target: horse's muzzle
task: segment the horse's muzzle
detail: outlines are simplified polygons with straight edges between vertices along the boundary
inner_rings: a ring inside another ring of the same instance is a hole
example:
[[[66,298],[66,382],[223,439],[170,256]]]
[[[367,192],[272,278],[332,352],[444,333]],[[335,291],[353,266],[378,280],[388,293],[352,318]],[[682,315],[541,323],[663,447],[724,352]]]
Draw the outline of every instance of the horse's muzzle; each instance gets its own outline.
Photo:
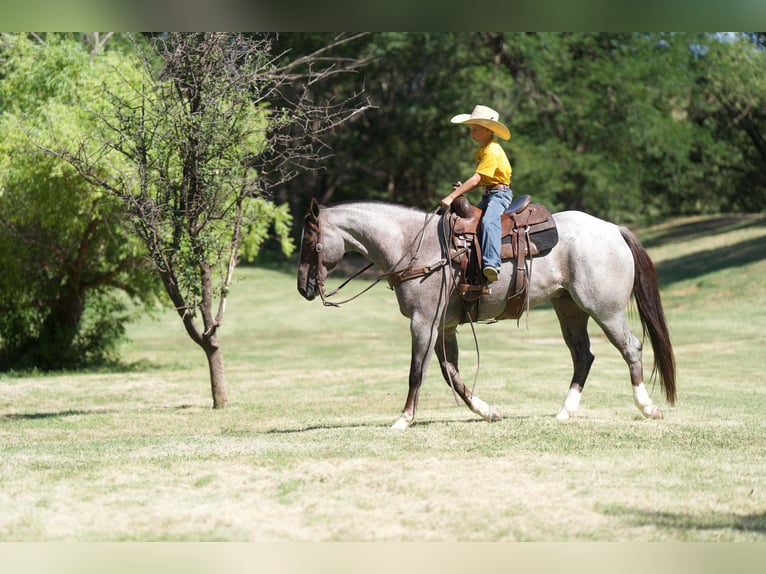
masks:
[[[297,286],[298,292],[306,299],[310,301],[316,298],[317,292],[316,278],[308,278],[308,273],[299,271],[298,275]]]

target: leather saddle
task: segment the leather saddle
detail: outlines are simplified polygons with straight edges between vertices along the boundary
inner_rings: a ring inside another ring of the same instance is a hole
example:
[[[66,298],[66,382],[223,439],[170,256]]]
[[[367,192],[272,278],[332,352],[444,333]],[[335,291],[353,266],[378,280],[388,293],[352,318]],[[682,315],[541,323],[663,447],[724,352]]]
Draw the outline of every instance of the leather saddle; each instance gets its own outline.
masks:
[[[531,202],[531,195],[522,195],[513,202],[501,217],[502,240],[501,249],[501,260],[515,260],[514,275],[511,281],[505,311],[496,319],[519,318],[527,308],[529,274],[526,263],[530,258],[547,255],[558,241],[558,233],[552,214],[545,206]],[[453,260],[460,265],[460,275],[458,281],[458,289],[466,301],[474,304],[466,309],[467,319],[478,316],[476,307],[481,296],[490,292],[489,287],[482,273],[482,260],[479,233],[483,211],[473,205],[462,195],[452,203],[449,219],[452,236]]]

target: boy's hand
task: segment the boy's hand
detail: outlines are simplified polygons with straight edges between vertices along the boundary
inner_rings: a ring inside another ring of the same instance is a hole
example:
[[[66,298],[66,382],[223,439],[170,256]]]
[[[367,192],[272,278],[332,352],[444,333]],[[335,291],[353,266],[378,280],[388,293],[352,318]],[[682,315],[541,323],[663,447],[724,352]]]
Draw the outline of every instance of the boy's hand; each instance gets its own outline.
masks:
[[[447,196],[441,200],[440,205],[442,209],[449,209],[450,206],[453,201],[453,197],[451,196]]]

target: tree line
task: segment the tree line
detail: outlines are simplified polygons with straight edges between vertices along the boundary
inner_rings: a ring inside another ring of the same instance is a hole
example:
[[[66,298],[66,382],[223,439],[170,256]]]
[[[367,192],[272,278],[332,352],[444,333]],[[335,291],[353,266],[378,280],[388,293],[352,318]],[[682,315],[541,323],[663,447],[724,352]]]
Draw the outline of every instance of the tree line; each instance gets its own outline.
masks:
[[[472,173],[472,144],[463,131],[448,122],[453,114],[469,112],[477,102],[496,108],[513,133],[510,142],[502,142],[513,164],[513,187],[516,194],[529,193],[555,210],[578,209],[618,222],[644,221],[663,216],[731,211],[757,212],[766,208],[766,58],[762,34],[653,33],[381,33],[368,36],[362,49],[373,58],[364,71],[364,86],[376,107],[335,133],[329,142],[334,152],[321,171],[306,172],[279,192],[300,213],[312,194],[330,202],[365,197],[431,208],[449,191],[451,182]],[[295,50],[325,38],[290,35],[280,40]],[[347,84],[335,83],[327,90],[356,90],[355,78],[346,78]]]
[[[513,166],[513,193],[530,194],[554,210],[577,209],[626,224],[670,215],[763,210],[766,203],[766,65],[763,34],[657,33],[444,33],[342,34],[5,34],[0,37],[0,286],[0,370],[73,368],[110,362],[129,318],[160,303],[174,306],[189,335],[203,350],[223,383],[223,361],[217,337],[235,266],[265,251],[289,258],[310,198],[326,203],[357,199],[383,200],[432,209],[454,182],[473,173],[473,142],[448,119],[481,103],[497,109],[513,135],[504,145]],[[225,405],[225,387],[215,400]]]

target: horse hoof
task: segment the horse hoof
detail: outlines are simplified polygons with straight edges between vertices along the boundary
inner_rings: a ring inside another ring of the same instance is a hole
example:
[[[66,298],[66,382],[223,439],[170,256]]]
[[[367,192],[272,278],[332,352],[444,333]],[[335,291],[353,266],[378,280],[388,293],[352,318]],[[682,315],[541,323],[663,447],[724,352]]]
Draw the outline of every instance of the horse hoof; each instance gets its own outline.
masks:
[[[491,423],[496,422],[502,420],[502,414],[499,408],[495,406],[491,406],[488,416],[484,417],[486,421]]]
[[[398,430],[402,431],[407,429],[413,423],[413,418],[408,416],[409,415],[402,414],[393,424],[390,428],[394,430]]]
[[[576,411],[570,412],[566,407],[562,407],[558,414],[556,415],[556,419],[560,421],[564,421],[568,420],[573,417],[576,413]]]
[[[662,420],[664,417],[662,410],[656,405],[652,404],[639,408],[644,417],[648,419],[658,420]]]

